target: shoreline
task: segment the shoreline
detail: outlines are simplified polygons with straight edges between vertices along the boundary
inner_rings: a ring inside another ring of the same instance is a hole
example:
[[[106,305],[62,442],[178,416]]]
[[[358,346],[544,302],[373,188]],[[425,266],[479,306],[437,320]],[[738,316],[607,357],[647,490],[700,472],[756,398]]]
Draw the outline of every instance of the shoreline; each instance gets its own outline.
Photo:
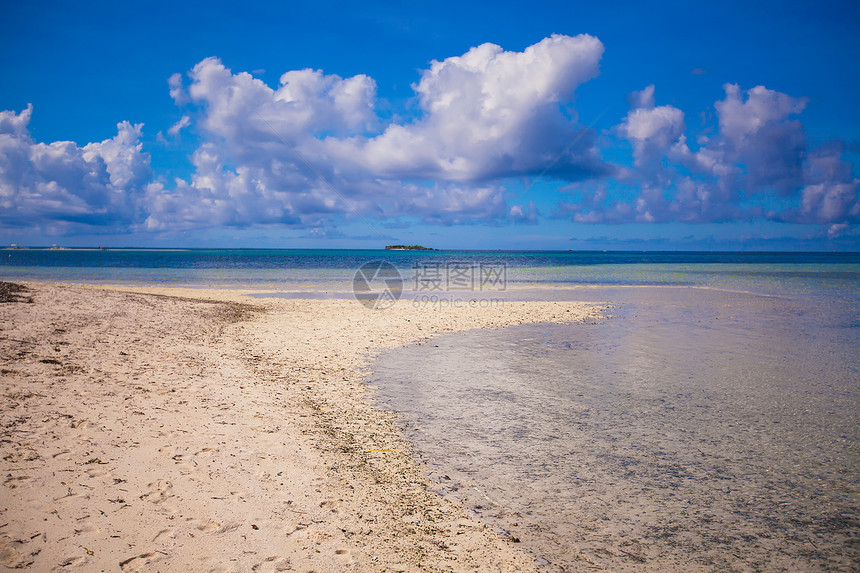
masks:
[[[251,298],[242,291],[160,287],[66,286],[26,283],[35,303],[3,303],[4,439],[2,445],[4,490],[0,531],[0,563],[7,567],[30,564],[37,569],[75,567],[130,571],[150,568],[200,570],[455,570],[534,570],[533,558],[468,515],[464,508],[437,494],[396,422],[396,415],[373,405],[373,390],[364,382],[368,364],[380,350],[426,340],[439,333],[540,322],[591,322],[606,305],[566,302],[507,302],[500,308],[423,309],[401,304],[384,311],[371,311],[352,300]]]

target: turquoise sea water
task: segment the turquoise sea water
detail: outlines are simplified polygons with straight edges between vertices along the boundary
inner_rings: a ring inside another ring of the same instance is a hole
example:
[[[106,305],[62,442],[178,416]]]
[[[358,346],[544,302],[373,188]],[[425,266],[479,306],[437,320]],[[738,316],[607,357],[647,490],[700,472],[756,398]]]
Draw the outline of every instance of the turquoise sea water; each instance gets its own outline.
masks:
[[[423,252],[368,250],[234,250],[202,249],[180,250],[31,250],[0,250],[0,279],[129,284],[167,284],[176,286],[273,289],[287,292],[328,290],[350,293],[355,270],[367,261],[384,260],[398,268],[408,288],[419,271],[427,265],[445,265],[453,263],[504,265],[509,289],[588,285],[701,285],[727,288],[802,289],[834,288],[840,290],[855,288],[860,269],[860,253],[623,252],[531,251],[441,251]]]
[[[518,539],[545,571],[605,569],[619,571],[858,571],[860,562],[860,253],[451,252],[216,250],[164,251],[0,251],[0,280],[133,284],[252,289],[284,296],[351,296],[356,269],[368,261],[385,260],[397,267],[406,287],[398,304],[413,304],[431,297],[491,298],[499,302],[527,299],[609,302],[612,316],[596,325],[534,325],[447,335],[387,353],[375,364],[372,381],[384,406],[396,410],[440,492],[455,497],[499,531]],[[505,267],[505,288],[423,291],[416,276],[426,269],[450,265]],[[431,312],[450,311],[450,305],[427,305]]]

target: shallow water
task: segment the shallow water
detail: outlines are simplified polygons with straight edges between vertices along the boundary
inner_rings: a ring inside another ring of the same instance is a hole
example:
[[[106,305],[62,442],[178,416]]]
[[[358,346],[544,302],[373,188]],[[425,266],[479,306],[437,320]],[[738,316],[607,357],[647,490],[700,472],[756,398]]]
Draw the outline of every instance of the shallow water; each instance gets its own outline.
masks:
[[[617,302],[615,316],[598,325],[538,325],[447,335],[387,353],[375,364],[373,381],[384,404],[402,413],[404,427],[442,492],[458,497],[482,518],[523,544],[548,571],[577,569],[590,564],[615,570],[856,570],[860,564],[858,505],[860,490],[860,424],[860,327],[854,286],[840,290],[796,288],[790,297],[696,288],[649,287],[597,289],[590,298]]]

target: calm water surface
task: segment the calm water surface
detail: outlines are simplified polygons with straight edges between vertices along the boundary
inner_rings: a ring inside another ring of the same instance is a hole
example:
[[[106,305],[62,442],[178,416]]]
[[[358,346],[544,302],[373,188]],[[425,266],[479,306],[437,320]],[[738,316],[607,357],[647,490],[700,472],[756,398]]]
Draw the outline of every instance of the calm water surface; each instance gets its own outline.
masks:
[[[860,493],[860,323],[856,277],[802,274],[787,281],[771,270],[762,276],[729,279],[745,292],[673,286],[572,290],[570,298],[613,301],[612,317],[597,325],[537,325],[447,335],[385,354],[375,365],[373,382],[384,405],[403,413],[403,424],[441,492],[458,497],[479,516],[523,544],[545,570],[588,570],[592,567],[621,571],[707,570],[718,571],[856,571],[860,566],[858,504]]]
[[[0,279],[123,284],[168,284],[174,286],[234,288],[259,288],[290,292],[334,291],[349,294],[355,270],[367,261],[384,260],[398,267],[408,287],[422,265],[455,263],[504,265],[509,288],[566,285],[682,285],[715,284],[727,286],[748,284],[750,275],[760,277],[770,273],[789,283],[801,282],[810,277],[821,279],[827,273],[835,280],[860,273],[860,253],[609,252],[509,251],[443,251],[421,252],[373,250],[274,250],[232,249],[150,250],[8,250],[0,250]]]

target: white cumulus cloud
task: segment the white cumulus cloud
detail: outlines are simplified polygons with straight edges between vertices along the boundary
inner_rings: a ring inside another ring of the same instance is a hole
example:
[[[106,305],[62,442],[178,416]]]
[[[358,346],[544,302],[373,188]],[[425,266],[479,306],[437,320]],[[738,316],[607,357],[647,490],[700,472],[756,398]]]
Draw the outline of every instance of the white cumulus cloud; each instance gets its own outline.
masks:
[[[0,222],[8,227],[38,224],[82,224],[106,227],[134,224],[143,188],[152,177],[148,154],[144,153],[140,141],[142,126],[123,122],[117,125],[118,132],[115,137],[81,147],[72,142],[60,141],[47,144],[33,141],[28,129],[33,109],[30,105],[19,114],[9,111],[0,112]]]
[[[555,35],[519,52],[508,52],[493,43],[473,48],[463,55],[433,62],[414,87],[423,114],[414,123],[389,125],[379,136],[327,142],[326,150],[344,161],[367,166],[376,174],[392,178],[423,178],[463,182],[487,180],[548,171],[554,176],[573,180],[605,172],[608,168],[599,158],[591,133],[564,116],[561,104],[570,102],[577,87],[598,74],[603,45],[598,39],[587,35],[572,37]]]
[[[631,98],[634,108],[630,110],[627,116],[619,127],[619,132],[633,144],[635,165],[641,167],[660,158],[674,144],[678,142],[685,130],[684,113],[680,110],[671,106],[663,106],[655,107],[654,100],[654,86],[650,85],[642,92],[635,92]]]
[[[290,71],[282,75],[277,89],[246,73],[234,73],[215,58],[204,59],[189,72],[187,88],[180,78],[171,78],[171,96],[195,107],[204,140],[192,159],[195,171],[190,180],[152,186],[147,195],[149,228],[167,229],[174,225],[289,223],[308,225],[339,216],[414,217],[443,224],[504,218],[508,212],[503,181],[506,177],[542,174],[570,181],[595,176],[611,169],[600,158],[591,132],[564,113],[577,87],[597,74],[603,46],[594,36],[552,36],[520,52],[508,52],[493,44],[481,45],[460,56],[432,62],[414,87],[421,114],[411,122],[383,125],[375,110],[376,86],[365,74],[344,78],[309,69]]]
[[[683,112],[672,106],[656,106],[653,85],[630,95],[631,109],[615,131],[630,142],[633,150],[634,169],[618,173],[620,182],[635,189],[632,198],[624,200],[601,193],[581,191],[576,201],[562,201],[557,212],[579,222],[662,222],[666,221],[705,222],[763,218],[789,222],[839,225],[860,222],[860,202],[857,179],[851,175],[851,164],[844,160],[842,146],[833,143],[811,150],[804,127],[797,117],[804,109],[808,101],[758,86],[744,92],[735,84],[725,84],[725,98],[714,103],[718,123],[716,136],[697,136],[698,149],[692,150],[688,144]]]
[[[388,226],[407,224],[414,219],[442,225],[477,223],[536,223],[540,214],[534,201],[513,199],[511,181],[538,176],[569,191],[555,212],[577,222],[705,222],[760,219],[818,224],[834,237],[860,222],[860,184],[838,141],[813,147],[800,120],[808,101],[759,86],[746,90],[729,83],[713,109],[714,125],[692,134],[683,110],[671,105],[658,105],[653,84],[630,95],[630,109],[620,123],[600,137],[580,123],[574,104],[578,88],[598,75],[604,46],[596,37],[554,35],[517,52],[487,42],[458,55],[433,62],[415,78],[412,114],[406,119],[385,119],[377,110],[376,81],[362,73],[346,78],[314,69],[288,70],[273,87],[249,73],[232,71],[216,58],[207,58],[168,79],[168,90],[182,115],[165,133],[177,138],[193,121],[194,129],[182,143],[190,146],[190,175],[170,181],[154,175],[142,144],[142,124],[118,123],[115,137],[81,146],[68,141],[34,142],[28,128],[33,109],[0,112],[0,222],[4,227],[82,225],[157,232],[204,228],[285,225],[321,230],[353,219],[385,219]],[[602,160],[600,145],[632,150],[632,165],[614,165]]]

